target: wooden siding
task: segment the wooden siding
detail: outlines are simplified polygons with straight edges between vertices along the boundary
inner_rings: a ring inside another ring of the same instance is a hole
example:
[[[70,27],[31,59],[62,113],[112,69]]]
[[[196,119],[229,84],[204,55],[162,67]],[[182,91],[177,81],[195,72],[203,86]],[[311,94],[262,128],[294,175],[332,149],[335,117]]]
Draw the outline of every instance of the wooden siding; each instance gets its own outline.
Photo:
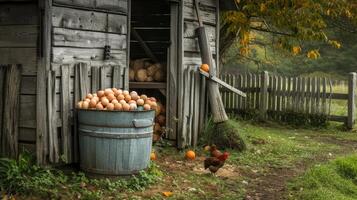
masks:
[[[37,53],[37,49],[39,30],[38,6],[35,1],[29,2],[16,3],[12,2],[1,3],[0,10],[0,64],[21,64],[21,87],[19,95],[19,109],[21,114],[18,117],[18,133],[19,147],[29,147],[33,150],[35,148],[36,118],[36,97]],[[26,145],[22,144],[26,141]]]
[[[181,35],[182,39],[181,43],[182,47],[182,51],[180,56],[182,66],[179,70],[178,78],[179,82],[178,89],[178,112],[179,123],[178,128],[178,147],[183,148],[191,145],[195,146],[200,133],[203,129],[203,125],[206,119],[207,104],[206,91],[206,80],[197,73],[197,67],[202,63],[195,29],[198,27],[198,21],[196,12],[194,8],[194,0],[183,0],[181,21],[182,29]],[[204,0],[200,2],[201,17],[204,23],[214,59],[217,52],[217,41],[218,7],[218,3],[213,0]]]

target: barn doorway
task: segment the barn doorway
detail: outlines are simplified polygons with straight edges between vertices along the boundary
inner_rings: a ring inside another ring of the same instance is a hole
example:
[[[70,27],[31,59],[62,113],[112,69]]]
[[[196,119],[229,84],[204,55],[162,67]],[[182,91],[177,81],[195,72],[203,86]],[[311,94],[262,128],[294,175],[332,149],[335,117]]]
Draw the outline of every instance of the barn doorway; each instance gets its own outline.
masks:
[[[154,134],[154,140],[164,136],[168,127],[167,120],[167,115],[166,108],[168,96],[167,83],[168,62],[170,43],[170,28],[171,24],[170,19],[170,3],[166,0],[131,0],[131,22],[130,51],[130,63],[129,84],[130,90],[135,90],[142,94],[155,97],[160,108],[156,113],[156,120]]]

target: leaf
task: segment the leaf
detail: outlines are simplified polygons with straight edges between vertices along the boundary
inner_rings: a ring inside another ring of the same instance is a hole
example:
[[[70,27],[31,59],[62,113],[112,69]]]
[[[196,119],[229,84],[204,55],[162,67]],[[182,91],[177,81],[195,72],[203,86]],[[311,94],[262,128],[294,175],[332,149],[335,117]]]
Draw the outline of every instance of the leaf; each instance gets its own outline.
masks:
[[[167,191],[161,193],[166,197],[169,197],[173,195],[173,192]]]
[[[292,49],[294,55],[296,55],[300,54],[302,50],[300,46],[294,46]]]

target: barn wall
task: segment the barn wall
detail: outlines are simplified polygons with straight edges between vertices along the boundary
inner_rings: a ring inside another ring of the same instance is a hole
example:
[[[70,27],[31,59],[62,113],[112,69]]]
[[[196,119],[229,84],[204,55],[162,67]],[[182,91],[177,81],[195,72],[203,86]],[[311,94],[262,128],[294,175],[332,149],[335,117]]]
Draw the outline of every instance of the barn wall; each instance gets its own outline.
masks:
[[[179,55],[179,59],[181,60],[178,76],[179,83],[178,106],[178,118],[180,119],[178,127],[178,146],[182,148],[191,145],[196,145],[200,132],[204,129],[203,125],[205,121],[207,110],[206,86],[205,79],[198,75],[196,67],[202,64],[200,55],[197,37],[194,30],[198,27],[198,20],[194,5],[194,0],[182,0],[180,21],[182,29],[182,35],[182,39],[179,44],[182,50]],[[219,10],[218,1],[214,0],[201,0],[200,3],[201,17],[205,27],[210,44],[214,59],[217,59],[218,49],[218,31],[219,26],[218,19]]]
[[[7,1],[0,1],[0,64],[22,64],[21,86],[20,99],[19,138],[19,147],[21,151],[23,148],[30,149],[35,149],[36,121],[36,85],[38,41],[39,23],[37,2],[28,0],[26,1],[13,2]]]
[[[57,151],[69,163],[78,161],[76,134],[76,120],[75,112],[73,112],[76,102],[83,98],[87,92],[92,92],[109,87],[128,88],[128,70],[127,66],[129,50],[128,12],[130,4],[129,0],[89,0],[85,1],[79,0],[53,0],[51,11],[52,15],[51,22],[51,70],[53,74],[49,74],[50,79],[49,87],[53,87],[55,91],[48,90],[47,94],[49,103],[48,109],[50,124],[49,131],[49,149],[50,161],[54,162],[58,162]],[[111,46],[109,59],[104,58],[105,45]],[[77,63],[85,63],[80,65]]]

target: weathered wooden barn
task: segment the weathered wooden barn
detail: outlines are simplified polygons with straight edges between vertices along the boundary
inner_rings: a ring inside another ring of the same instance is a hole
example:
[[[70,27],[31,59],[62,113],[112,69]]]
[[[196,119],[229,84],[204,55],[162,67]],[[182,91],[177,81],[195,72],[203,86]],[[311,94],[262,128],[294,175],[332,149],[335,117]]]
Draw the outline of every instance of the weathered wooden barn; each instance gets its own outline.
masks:
[[[28,149],[35,152],[39,163],[76,162],[78,158],[77,150],[76,115],[73,108],[76,102],[84,97],[86,93],[109,87],[114,87],[135,90],[157,90],[165,99],[167,123],[167,130],[166,138],[173,141],[180,148],[196,144],[200,133],[204,127],[204,123],[207,118],[208,107],[205,80],[197,71],[197,65],[202,64],[195,29],[199,26],[193,0],[0,0],[0,111],[1,115],[0,122],[1,150],[3,155],[9,155],[9,151]],[[160,62],[166,63],[166,82],[129,82],[128,75],[129,60],[148,56],[143,46],[143,41]],[[215,60],[218,60],[219,50],[219,0],[200,0],[200,8]]]

